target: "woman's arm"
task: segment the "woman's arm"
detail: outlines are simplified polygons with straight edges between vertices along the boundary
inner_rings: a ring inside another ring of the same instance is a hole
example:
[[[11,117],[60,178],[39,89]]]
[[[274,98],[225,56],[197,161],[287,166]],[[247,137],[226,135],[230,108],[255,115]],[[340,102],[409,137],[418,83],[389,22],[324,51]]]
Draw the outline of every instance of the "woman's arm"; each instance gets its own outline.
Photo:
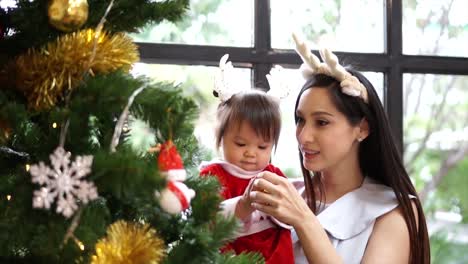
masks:
[[[328,236],[316,217],[293,185],[285,178],[269,172],[262,172],[254,183],[256,189],[261,191],[252,191],[249,198],[253,201],[252,206],[256,209],[272,216],[282,222],[293,226],[301,242],[303,250],[310,264],[311,263],[343,263],[330,241]]]
[[[409,232],[400,207],[398,207],[377,219],[365,252],[362,263],[409,263],[410,247],[410,241]],[[415,214],[415,218],[418,219],[417,210],[413,202],[413,210]]]
[[[337,253],[335,249],[331,243],[325,231],[322,227],[318,220],[309,209],[309,211],[312,215],[312,216],[304,218],[303,222],[298,224],[294,227],[302,246],[305,255],[309,263],[329,264],[336,263],[343,263],[342,259]]]

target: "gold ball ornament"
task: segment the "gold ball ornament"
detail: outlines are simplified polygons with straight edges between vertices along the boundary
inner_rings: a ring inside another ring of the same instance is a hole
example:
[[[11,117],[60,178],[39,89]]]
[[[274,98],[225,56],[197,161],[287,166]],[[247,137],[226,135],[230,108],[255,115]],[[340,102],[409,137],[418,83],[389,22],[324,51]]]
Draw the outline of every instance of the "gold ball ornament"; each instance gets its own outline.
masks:
[[[88,17],[88,5],[87,0],[49,0],[48,12],[49,22],[55,28],[65,32],[69,32],[74,31],[80,28],[86,21]]]

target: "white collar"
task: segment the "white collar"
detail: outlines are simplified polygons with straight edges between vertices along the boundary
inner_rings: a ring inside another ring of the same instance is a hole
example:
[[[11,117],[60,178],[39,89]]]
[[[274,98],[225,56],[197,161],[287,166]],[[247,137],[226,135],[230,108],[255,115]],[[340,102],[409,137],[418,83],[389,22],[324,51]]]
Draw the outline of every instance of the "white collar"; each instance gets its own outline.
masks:
[[[239,167],[224,160],[218,159],[214,159],[210,161],[204,161],[201,163],[199,168],[201,169],[210,165],[215,164],[219,164],[225,170],[232,175],[239,178],[246,179],[250,179],[254,177],[259,173],[263,171],[263,168],[262,170],[254,171],[247,171]]]
[[[370,225],[374,222],[376,218],[390,211],[398,206],[398,202],[394,191],[389,187],[378,183],[367,176],[360,187],[344,195],[328,206],[322,212],[316,215],[323,228],[334,237],[341,240],[348,239],[362,232]],[[299,181],[292,182],[301,193],[305,193],[304,183],[301,184]]]
[[[348,239],[362,232],[370,225],[374,222],[376,218],[394,209],[398,204],[394,191],[389,187],[379,184],[368,177],[366,177],[361,187],[344,195],[334,202],[321,213],[317,217],[324,228],[333,236],[338,239]]]

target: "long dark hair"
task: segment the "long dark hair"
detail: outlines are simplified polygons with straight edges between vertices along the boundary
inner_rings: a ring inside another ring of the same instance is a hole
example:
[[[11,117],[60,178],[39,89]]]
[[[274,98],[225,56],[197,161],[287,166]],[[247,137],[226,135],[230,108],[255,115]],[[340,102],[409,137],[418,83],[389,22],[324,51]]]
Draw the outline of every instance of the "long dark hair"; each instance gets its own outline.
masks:
[[[359,165],[363,174],[393,189],[400,206],[409,231],[410,239],[410,263],[430,263],[430,253],[428,232],[424,214],[418,195],[404,166],[401,156],[394,139],[388,119],[373,85],[360,73],[351,69],[346,70],[359,79],[366,88],[368,93],[368,104],[359,97],[352,97],[342,93],[339,82],[332,77],[320,74],[312,76],[304,85],[297,98],[295,108],[296,112],[300,98],[303,92],[309,89],[322,88],[327,89],[335,106],[340,112],[344,114],[351,125],[356,126],[364,118],[368,121],[370,133],[367,138],[359,144]],[[319,186],[314,186],[311,173],[303,166],[302,154],[300,156],[301,166],[306,188],[306,201],[313,212],[317,213],[316,198],[322,202],[324,190],[319,177],[315,179]],[[416,205],[418,216],[416,220],[411,201]],[[295,113],[296,125],[299,118]],[[415,196],[417,199],[410,199],[410,195]],[[313,191],[318,189],[318,194]]]

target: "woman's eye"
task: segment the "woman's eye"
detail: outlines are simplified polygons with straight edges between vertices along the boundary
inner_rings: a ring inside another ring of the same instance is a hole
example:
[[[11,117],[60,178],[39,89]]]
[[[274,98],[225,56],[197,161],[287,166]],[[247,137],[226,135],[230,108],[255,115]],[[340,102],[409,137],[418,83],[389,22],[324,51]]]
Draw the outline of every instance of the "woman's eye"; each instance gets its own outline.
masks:
[[[325,125],[329,124],[329,122],[325,120],[317,120],[316,122],[318,126],[327,126]]]

